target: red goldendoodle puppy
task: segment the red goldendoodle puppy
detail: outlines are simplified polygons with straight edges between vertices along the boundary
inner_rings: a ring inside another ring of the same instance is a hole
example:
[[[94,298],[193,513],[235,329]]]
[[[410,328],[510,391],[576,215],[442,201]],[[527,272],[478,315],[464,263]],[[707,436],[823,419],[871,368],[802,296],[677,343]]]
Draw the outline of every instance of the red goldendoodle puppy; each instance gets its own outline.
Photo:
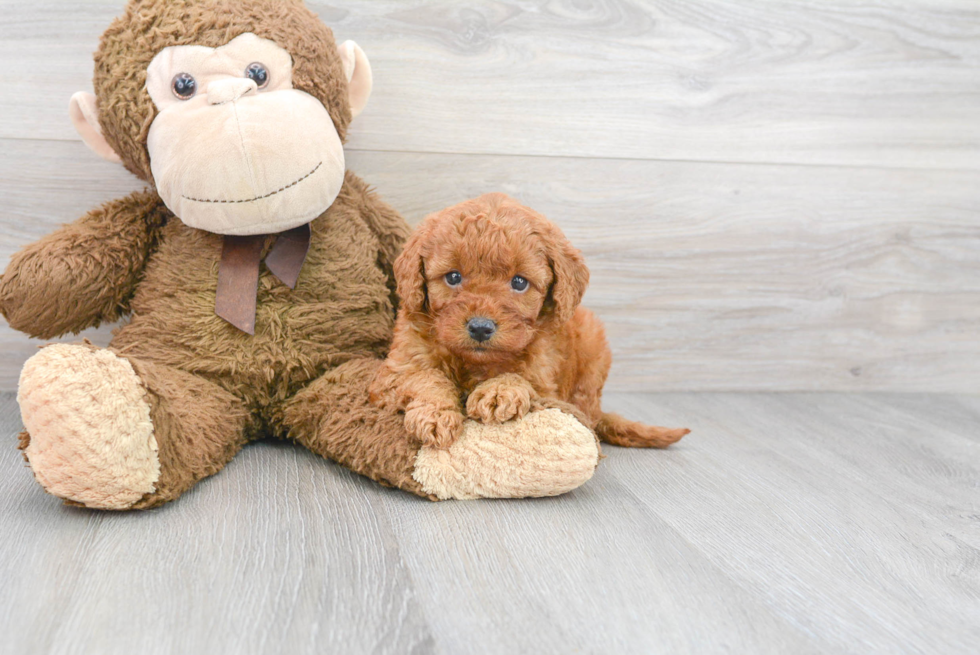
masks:
[[[600,397],[612,360],[602,324],[588,309],[578,306],[590,279],[582,256],[551,221],[502,194],[487,194],[427,217],[413,234],[394,265],[400,304],[391,351],[372,386],[371,397],[376,404],[404,411],[406,429],[425,445],[448,448],[459,434],[466,415],[490,424],[524,416],[536,398],[558,400],[575,405],[603,441],[620,446],[665,447],[687,434],[688,430],[647,426],[601,410]]]

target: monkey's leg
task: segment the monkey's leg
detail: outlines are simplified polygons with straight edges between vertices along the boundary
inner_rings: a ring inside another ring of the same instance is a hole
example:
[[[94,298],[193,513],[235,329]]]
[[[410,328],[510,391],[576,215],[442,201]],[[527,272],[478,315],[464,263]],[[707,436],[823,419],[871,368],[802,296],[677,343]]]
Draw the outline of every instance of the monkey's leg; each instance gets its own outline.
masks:
[[[58,344],[44,348],[25,363],[17,396],[26,430],[21,436],[21,447],[38,482],[46,491],[68,502],[93,508],[117,510],[154,507],[177,497],[201,479],[220,470],[244,444],[248,415],[241,401],[213,383],[183,371],[117,355],[114,351],[80,344]]]
[[[422,487],[412,476],[419,447],[409,436],[404,427],[403,414],[377,409],[368,399],[368,389],[381,360],[356,359],[339,366],[315,380],[286,403],[284,414],[289,436],[319,455],[333,460],[386,486],[394,486],[421,496],[427,496]]]
[[[600,457],[594,433],[570,414],[553,407],[543,407],[517,420],[493,426],[466,420],[462,434],[449,449],[422,448],[406,433],[403,414],[377,408],[368,401],[368,389],[381,362],[365,358],[350,361],[315,380],[286,404],[284,420],[291,436],[309,449],[377,481],[431,499],[513,498],[558,495],[580,486],[592,476]]]

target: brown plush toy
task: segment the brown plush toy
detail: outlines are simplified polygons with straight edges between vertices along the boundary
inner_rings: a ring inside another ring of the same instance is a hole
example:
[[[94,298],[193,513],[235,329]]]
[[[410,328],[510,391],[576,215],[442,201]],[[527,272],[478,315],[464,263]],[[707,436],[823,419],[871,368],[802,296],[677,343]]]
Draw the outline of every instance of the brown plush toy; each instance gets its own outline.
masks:
[[[205,477],[219,471],[249,440],[264,436],[286,437],[380,482],[431,498],[514,497],[562,493],[583,483],[596,467],[598,455],[594,434],[561,408],[541,406],[521,421],[499,426],[466,425],[462,447],[451,452],[426,449],[407,438],[399,415],[372,407],[366,391],[390,342],[396,301],[392,265],[409,231],[402,218],[345,168],[342,144],[351,118],[363,108],[371,91],[371,72],[365,55],[352,41],[336,46],[331,31],[297,0],[134,0],[105,33],[95,57],[95,94],[75,94],[70,116],[87,144],[147,182],[151,188],[108,203],[14,255],[0,283],[0,308],[12,326],[40,339],[71,333],[131,314],[106,350],[85,344],[47,346],[29,360],[22,371],[18,396],[25,428],[20,445],[40,486],[69,503],[104,509],[149,508],[174,499]],[[502,452],[518,453],[517,466],[497,467]]]

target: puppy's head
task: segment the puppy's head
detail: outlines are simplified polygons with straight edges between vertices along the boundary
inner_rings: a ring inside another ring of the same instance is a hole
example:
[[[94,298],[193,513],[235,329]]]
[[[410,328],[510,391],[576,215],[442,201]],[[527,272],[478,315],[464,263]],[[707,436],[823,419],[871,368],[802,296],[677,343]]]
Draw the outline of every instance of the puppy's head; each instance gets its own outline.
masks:
[[[553,223],[503,194],[489,194],[451,207],[426,218],[408,241],[394,267],[403,311],[413,322],[429,321],[439,342],[456,355],[469,361],[484,362],[507,359],[526,349],[539,330],[560,326],[570,319],[588,284],[589,274],[582,257]]]

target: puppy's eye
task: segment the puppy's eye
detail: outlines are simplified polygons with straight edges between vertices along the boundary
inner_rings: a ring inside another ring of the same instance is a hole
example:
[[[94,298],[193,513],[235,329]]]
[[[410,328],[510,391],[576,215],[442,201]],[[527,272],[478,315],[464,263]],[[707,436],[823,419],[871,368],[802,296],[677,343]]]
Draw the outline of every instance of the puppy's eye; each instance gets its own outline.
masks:
[[[528,280],[519,275],[513,277],[511,281],[511,285],[512,289],[518,292],[522,292],[526,291],[529,285]]]
[[[455,287],[460,285],[462,281],[462,275],[457,271],[451,271],[444,276],[447,285],[451,287]]]

